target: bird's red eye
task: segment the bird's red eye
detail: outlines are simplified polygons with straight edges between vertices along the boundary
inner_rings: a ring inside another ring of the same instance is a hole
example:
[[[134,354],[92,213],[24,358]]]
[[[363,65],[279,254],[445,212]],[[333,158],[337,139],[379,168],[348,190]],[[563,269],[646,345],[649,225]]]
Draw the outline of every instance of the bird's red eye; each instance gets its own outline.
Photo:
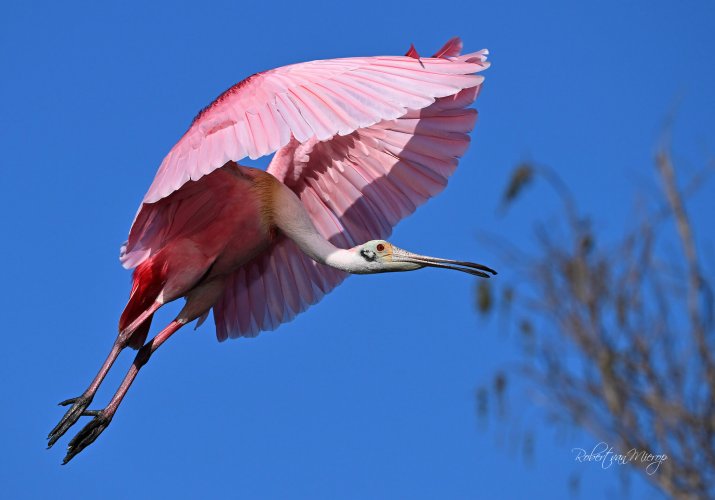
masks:
[[[385,247],[384,246],[383,244],[378,244],[376,248],[377,248],[377,250],[381,252],[382,251],[383,251]]]

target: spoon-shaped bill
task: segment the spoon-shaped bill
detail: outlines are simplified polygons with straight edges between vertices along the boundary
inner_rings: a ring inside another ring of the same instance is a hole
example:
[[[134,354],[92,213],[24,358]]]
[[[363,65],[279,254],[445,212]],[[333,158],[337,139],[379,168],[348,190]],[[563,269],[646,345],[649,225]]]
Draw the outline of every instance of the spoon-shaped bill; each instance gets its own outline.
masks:
[[[471,262],[446,259],[415,254],[393,246],[392,257],[392,262],[403,262],[415,264],[421,267],[432,267],[456,270],[484,278],[488,278],[492,275],[497,275],[496,271],[484,265]]]

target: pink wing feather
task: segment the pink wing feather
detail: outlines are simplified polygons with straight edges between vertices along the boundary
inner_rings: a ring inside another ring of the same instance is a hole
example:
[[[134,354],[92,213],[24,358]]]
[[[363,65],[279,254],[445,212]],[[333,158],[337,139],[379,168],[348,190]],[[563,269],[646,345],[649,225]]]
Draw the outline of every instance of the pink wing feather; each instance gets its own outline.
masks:
[[[486,51],[457,57],[416,59],[408,56],[387,56],[322,60],[291,65],[253,75],[225,92],[198,115],[188,130],[162,162],[154,180],[144,198],[143,203],[152,203],[164,198],[190,180],[196,180],[232,160],[238,162],[247,156],[254,159],[274,152],[287,144],[292,136],[302,143],[312,139],[326,141],[336,135],[347,135],[358,129],[371,126],[381,121],[399,118],[409,109],[421,109],[433,103],[435,98],[452,95],[465,88],[475,87],[483,81],[483,77],[473,74],[486,68]],[[453,54],[452,46],[442,49],[447,54]]]
[[[466,108],[475,100],[480,89],[478,85],[438,99],[432,104],[420,110],[408,110],[397,119],[382,120],[378,123],[326,141],[311,139],[302,143],[294,139],[276,154],[267,170],[298,194],[319,232],[337,246],[347,248],[372,239],[388,237],[397,222],[414,211],[416,207],[442,190],[469,143],[468,132],[472,130],[477,116],[476,110]],[[218,340],[257,335],[260,331],[272,330],[314,304],[346,278],[347,274],[317,263],[303,254],[291,240],[283,239],[270,250],[231,276],[224,294],[214,308]],[[441,51],[453,50],[455,42],[451,40]]]
[[[419,58],[415,55],[338,59],[297,64],[254,75],[228,90],[197,116],[190,128],[164,159],[135,219],[127,244],[122,248],[121,259],[126,268],[140,264],[163,237],[154,224],[161,217],[154,203],[182,187],[188,181],[197,179],[232,160],[237,161],[247,156],[254,158],[277,151],[268,171],[298,194],[319,232],[338,247],[347,248],[371,239],[387,237],[397,222],[414,211],[416,207],[442,190],[470,141],[467,133],[473,128],[477,111],[465,108],[475,100],[484,77],[473,74],[487,68],[486,50],[459,57],[462,42],[455,37],[432,58]],[[348,275],[315,262],[303,254],[292,241],[283,238],[267,252],[228,277],[225,293],[213,308],[218,340],[254,335],[263,330],[272,330],[314,304]]]

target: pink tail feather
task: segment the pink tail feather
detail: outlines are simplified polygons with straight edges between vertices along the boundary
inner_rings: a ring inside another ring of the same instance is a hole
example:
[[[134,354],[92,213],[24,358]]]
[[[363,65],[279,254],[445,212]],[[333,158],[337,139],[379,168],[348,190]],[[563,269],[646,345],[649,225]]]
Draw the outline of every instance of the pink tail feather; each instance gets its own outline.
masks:
[[[166,283],[166,266],[161,251],[137,266],[133,275],[133,285],[128,302],[120,318],[118,331],[123,332],[131,327],[134,331],[128,331],[129,337],[127,345],[135,349],[140,348],[146,340],[154,312],[159,307],[154,303]]]

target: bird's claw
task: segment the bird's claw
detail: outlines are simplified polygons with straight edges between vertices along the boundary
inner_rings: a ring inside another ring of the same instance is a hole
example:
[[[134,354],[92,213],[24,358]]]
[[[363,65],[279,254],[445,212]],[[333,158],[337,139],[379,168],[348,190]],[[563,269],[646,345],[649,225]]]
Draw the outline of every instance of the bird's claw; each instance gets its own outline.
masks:
[[[77,421],[83,415],[91,414],[87,408],[92,401],[92,397],[84,396],[77,397],[68,399],[59,403],[60,406],[65,406],[72,405],[67,411],[60,421],[48,435],[48,448],[52,447],[59,438],[67,432]]]
[[[67,453],[63,461],[63,465],[68,463],[71,459],[96,440],[99,435],[108,427],[112,419],[112,415],[107,414],[104,410],[92,411],[95,416],[69,443]]]

